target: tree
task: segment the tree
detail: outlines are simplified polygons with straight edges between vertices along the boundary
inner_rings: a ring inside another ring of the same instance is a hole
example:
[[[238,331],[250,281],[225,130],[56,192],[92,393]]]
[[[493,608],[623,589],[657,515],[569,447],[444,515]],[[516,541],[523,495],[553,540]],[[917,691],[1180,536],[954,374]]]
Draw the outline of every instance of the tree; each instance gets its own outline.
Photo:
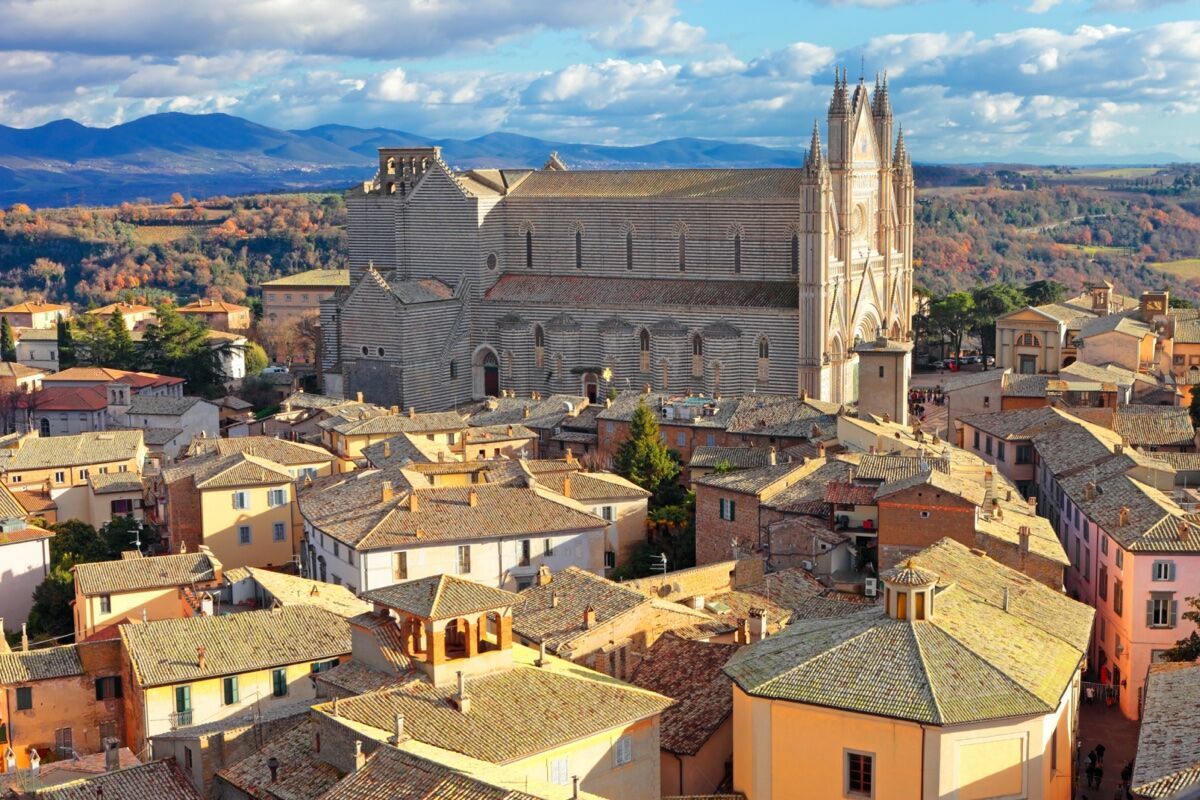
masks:
[[[1194,661],[1200,658],[1200,633],[1193,631],[1186,637],[1178,641],[1174,647],[1166,651],[1162,656],[1169,661]],[[1200,627],[1200,596],[1186,598],[1186,602],[1191,608],[1182,614],[1183,619],[1187,620]]]
[[[1066,287],[1057,281],[1045,279],[1036,281],[1027,285],[1024,292],[1028,305],[1034,306],[1057,303],[1064,299],[1066,295]]]
[[[1189,413],[1194,427],[1200,427],[1200,387],[1193,387],[1189,405]]]
[[[110,559],[120,558],[122,552],[134,549],[139,549],[136,543],[140,542],[141,551],[153,550],[161,540],[160,532],[152,525],[127,516],[116,516],[102,526],[98,533]]]
[[[182,194],[178,192],[174,192],[170,197],[170,204],[175,207],[182,207],[185,203],[185,199]]]
[[[662,441],[657,418],[644,401],[640,401],[631,419],[629,438],[622,443],[616,455],[614,463],[617,472],[642,488],[653,493],[652,504],[665,505],[662,501],[677,488],[676,480],[680,472],[680,465]]]
[[[28,627],[30,635],[36,639],[67,636],[74,631],[74,623],[71,605],[75,598],[73,574],[67,569],[55,567],[34,591],[33,596],[34,601],[28,617]]]
[[[233,345],[211,346],[208,339],[208,330],[202,322],[181,314],[172,306],[163,306],[158,313],[157,324],[148,327],[138,350],[138,359],[145,369],[161,374],[185,377],[190,392],[208,397],[215,397],[224,393],[225,378],[221,360],[222,350]]]
[[[59,369],[64,370],[76,365],[76,353],[73,334],[70,323],[60,316],[57,322],[57,347],[59,359]]]
[[[977,287],[971,293],[975,308],[974,330],[979,336],[984,354],[995,355],[995,344],[996,334],[995,321],[1001,316],[1024,306],[1026,302],[1025,294],[1010,283],[998,283]]]
[[[934,329],[949,337],[953,345],[952,355],[956,358],[960,355],[963,337],[975,324],[975,305],[971,294],[964,292],[955,292],[944,297],[935,299],[930,305],[930,322]]]
[[[255,342],[250,342],[244,349],[244,356],[246,376],[257,376],[267,367],[269,362],[265,351],[262,346]]]
[[[106,560],[112,555],[105,542],[93,526],[77,519],[70,519],[50,526],[56,535],[50,540],[50,555],[52,564],[56,567],[67,569],[77,564]]]
[[[15,337],[7,318],[4,318],[0,320],[0,361],[11,362],[16,362],[17,360]]]
[[[114,311],[110,317],[107,324],[109,347],[108,362],[104,365],[123,370],[133,370],[137,365],[137,355],[136,348],[122,314],[118,311]]]
[[[45,292],[49,294],[51,289],[52,283],[63,280],[65,273],[65,267],[60,263],[44,257],[38,257],[30,268],[31,274],[43,280]]]

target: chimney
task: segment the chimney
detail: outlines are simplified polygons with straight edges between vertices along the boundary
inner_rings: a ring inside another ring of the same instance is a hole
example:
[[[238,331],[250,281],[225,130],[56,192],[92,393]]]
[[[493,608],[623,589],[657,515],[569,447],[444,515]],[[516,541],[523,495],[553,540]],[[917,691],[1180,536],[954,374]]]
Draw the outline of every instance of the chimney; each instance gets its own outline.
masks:
[[[445,459],[445,452],[440,449],[437,453],[437,459],[438,463],[444,463]]]
[[[1013,490],[1010,489],[1006,490],[1006,500],[1008,501],[1012,501],[1012,491]]]
[[[992,469],[990,468],[985,468],[984,475],[984,481],[986,486],[991,486],[993,482],[994,476]]]
[[[569,474],[563,477],[562,493],[564,497],[571,498],[571,479]]]
[[[362,750],[362,740],[355,740],[354,745],[354,767],[353,771],[357,772],[362,769],[365,764],[366,757]]]
[[[591,629],[597,624],[596,612],[593,606],[588,605],[583,614],[583,625],[584,629]]]
[[[891,422],[891,418],[889,413],[885,412],[882,416],[882,420],[885,424]]]
[[[381,484],[381,502],[387,502],[393,499],[394,494],[393,489],[393,485],[391,481],[383,481]]]
[[[202,670],[206,669],[207,662],[206,659],[206,648],[200,645],[197,649],[197,667]]]
[[[405,734],[405,719],[403,713],[397,713],[394,718],[394,728],[392,742],[397,746],[404,742],[407,738]]]
[[[1126,506],[1121,506],[1118,511],[1118,526],[1123,526],[1129,524],[1129,519],[1130,509]]]
[[[578,776],[572,776],[573,787],[572,800],[579,800],[579,782],[580,780]]]
[[[604,401],[605,408],[611,408],[612,404],[612,401],[611,397],[606,397]]]
[[[267,762],[267,765],[270,772],[270,783],[278,783],[278,771],[280,763],[278,759],[274,756],[270,756]]]
[[[510,423],[507,427],[507,436],[511,438],[514,434],[514,428]]]
[[[470,698],[467,694],[466,687],[466,680],[463,671],[459,670],[457,674],[458,687],[453,699],[460,713],[467,714],[470,710]]]
[[[391,445],[389,440],[385,440],[382,444],[382,453],[384,458],[391,458]]]
[[[575,461],[574,456],[572,451],[568,448],[565,453],[565,459],[568,464],[573,464]]]
[[[550,599],[551,607],[553,608],[557,608],[559,604],[559,598],[556,590],[552,590]]]
[[[468,496],[468,503],[469,507],[476,507],[478,504],[478,495],[476,489],[473,487],[469,489]]]
[[[397,416],[400,412],[400,408],[396,405],[392,405],[389,410],[390,415]]]
[[[740,618],[737,622],[737,627],[735,631],[735,643],[742,644],[750,644],[750,624],[748,619],[744,618]]]
[[[22,623],[21,632],[21,648],[23,652],[27,652],[29,649],[29,641],[27,631],[27,623]]]
[[[416,491],[414,490],[410,492],[409,499],[409,513],[417,513],[419,510],[419,503]]]
[[[409,419],[415,419],[417,413],[415,407],[411,406],[408,409],[408,413]]]
[[[1019,527],[1018,531],[1019,543],[1019,548],[1022,553],[1029,553],[1030,545],[1031,530],[1029,526],[1023,526],[1025,525]]]
[[[1090,501],[1094,500],[1096,488],[1096,484],[1093,482],[1089,482],[1085,484],[1084,493],[1084,498],[1086,501]]]
[[[539,642],[539,656],[536,662],[536,666],[541,667],[545,666],[548,662],[547,653],[547,647],[545,641],[543,640]]]
[[[1007,613],[1010,609],[1010,592],[1009,587],[1005,586],[1003,592],[1003,611]]]
[[[748,622],[749,628],[750,642],[756,642],[761,640],[767,636],[767,623],[765,610],[760,608],[753,608],[749,611],[750,617]]]
[[[357,392],[356,393],[356,402],[361,403],[363,402],[363,394],[361,391]]]
[[[1190,534],[1190,527],[1189,523],[1181,519],[1178,524],[1177,531],[1178,538],[1180,542],[1185,543],[1187,542]]]
[[[530,410],[528,406],[523,406],[522,413],[522,417],[527,420],[530,416]]]
[[[536,586],[542,586],[549,585],[553,580],[552,572],[546,564],[539,565],[534,582]]]
[[[1123,454],[1124,446],[1124,442],[1114,444],[1114,454],[1119,455]]]
[[[768,454],[768,461],[769,465],[773,466],[777,465],[778,460],[777,456],[777,452],[775,448],[771,447]]]
[[[1028,510],[1030,514],[1036,514],[1037,500],[1036,496],[1032,496],[1027,499]]]
[[[105,772],[113,772],[120,768],[119,753],[119,740],[114,737],[105,737],[102,744],[105,756]]]

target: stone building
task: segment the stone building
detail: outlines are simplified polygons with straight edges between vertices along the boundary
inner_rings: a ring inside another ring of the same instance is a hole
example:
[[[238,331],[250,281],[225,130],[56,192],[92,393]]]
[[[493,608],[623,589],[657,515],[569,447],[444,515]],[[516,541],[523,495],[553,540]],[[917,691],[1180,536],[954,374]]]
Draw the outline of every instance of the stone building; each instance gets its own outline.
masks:
[[[350,253],[350,284],[321,305],[326,394],[363,397],[384,406],[440,408],[503,393],[579,394],[593,400],[614,389],[651,385],[656,391],[797,394],[843,403],[857,399],[856,344],[884,332],[898,340],[910,333],[914,178],[902,136],[895,138],[887,84],[849,86],[843,71],[836,82],[828,114],[828,151],[814,125],[810,150],[800,168],[570,171],[553,155],[542,169],[451,170],[436,147],[382,148],[377,175],[347,193]]]

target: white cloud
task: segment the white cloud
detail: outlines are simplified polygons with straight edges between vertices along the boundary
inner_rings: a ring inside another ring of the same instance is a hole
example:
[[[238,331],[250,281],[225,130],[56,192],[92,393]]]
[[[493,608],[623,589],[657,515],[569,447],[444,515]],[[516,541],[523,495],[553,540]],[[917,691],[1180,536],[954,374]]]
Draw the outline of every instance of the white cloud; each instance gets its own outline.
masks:
[[[621,20],[617,24],[606,26],[590,36],[591,41],[599,46],[613,50],[624,55],[674,55],[693,54],[703,46],[706,33],[704,28],[688,24],[679,18],[680,14],[672,0],[624,0],[624,2],[609,5],[610,11]]]

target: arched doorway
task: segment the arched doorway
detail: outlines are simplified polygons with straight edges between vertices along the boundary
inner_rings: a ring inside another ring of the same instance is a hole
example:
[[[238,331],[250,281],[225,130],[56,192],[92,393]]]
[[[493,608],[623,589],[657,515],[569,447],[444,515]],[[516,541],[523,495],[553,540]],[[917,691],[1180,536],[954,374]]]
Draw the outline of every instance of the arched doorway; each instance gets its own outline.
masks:
[[[599,378],[594,372],[586,372],[582,378],[582,394],[587,397],[590,403],[596,403],[599,399],[599,391],[600,383]]]
[[[473,376],[474,392],[477,397],[490,396],[495,397],[500,395],[500,378],[499,361],[495,352],[489,347],[485,346],[476,351],[473,361]]]

